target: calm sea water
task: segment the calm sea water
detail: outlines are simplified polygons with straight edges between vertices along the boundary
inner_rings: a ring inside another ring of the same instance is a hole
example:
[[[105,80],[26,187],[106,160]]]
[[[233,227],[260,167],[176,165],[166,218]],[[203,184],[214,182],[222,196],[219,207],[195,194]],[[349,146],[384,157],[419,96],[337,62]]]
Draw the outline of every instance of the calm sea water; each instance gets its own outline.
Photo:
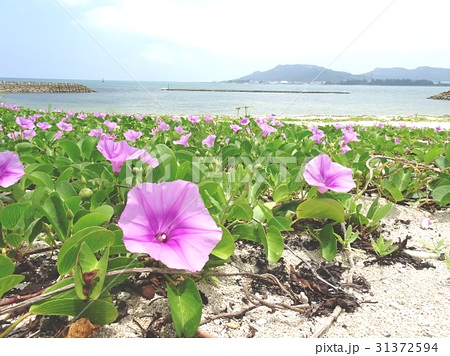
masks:
[[[365,115],[376,116],[439,116],[450,115],[450,101],[426,99],[432,95],[449,90],[449,87],[422,87],[314,85],[272,84],[244,84],[209,82],[144,82],[122,81],[82,81],[75,81],[97,91],[95,93],[43,94],[0,94],[0,101],[35,109],[57,109],[89,112],[138,113],[142,114],[173,115],[223,115],[232,116],[237,115],[237,107],[248,106],[248,114],[254,117],[258,116],[275,115],[282,117],[309,116],[361,116]],[[330,92],[348,92],[348,94],[275,93],[163,91],[166,87],[174,88],[245,90],[288,90]],[[244,115],[244,109],[240,109],[239,114]],[[66,83],[71,80],[58,80]]]

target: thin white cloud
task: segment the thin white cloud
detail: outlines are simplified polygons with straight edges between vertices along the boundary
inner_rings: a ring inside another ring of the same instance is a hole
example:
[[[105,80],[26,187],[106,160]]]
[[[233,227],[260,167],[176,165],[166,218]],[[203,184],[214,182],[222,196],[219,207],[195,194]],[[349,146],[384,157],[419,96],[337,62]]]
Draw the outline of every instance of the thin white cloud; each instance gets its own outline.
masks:
[[[206,62],[205,56],[211,56],[210,61],[229,59],[233,65],[241,61],[243,67],[262,71],[278,64],[306,63],[326,66],[333,64],[332,69],[350,71],[354,73],[368,71],[377,66],[410,66],[428,65],[435,66],[450,57],[446,36],[446,6],[443,0],[432,0],[425,6],[423,1],[407,0],[384,0],[374,1],[344,0],[340,1],[330,0],[313,1],[307,0],[229,0],[225,1],[213,0],[161,0],[157,1],[135,0],[94,1],[90,0],[58,0],[73,5],[86,5],[83,14],[77,17],[81,24],[95,35],[112,38],[110,45],[121,46],[117,39],[127,38],[127,47],[135,50],[122,55],[134,55],[149,63],[174,65],[178,63],[197,63]],[[427,63],[425,55],[428,51],[431,57]]]

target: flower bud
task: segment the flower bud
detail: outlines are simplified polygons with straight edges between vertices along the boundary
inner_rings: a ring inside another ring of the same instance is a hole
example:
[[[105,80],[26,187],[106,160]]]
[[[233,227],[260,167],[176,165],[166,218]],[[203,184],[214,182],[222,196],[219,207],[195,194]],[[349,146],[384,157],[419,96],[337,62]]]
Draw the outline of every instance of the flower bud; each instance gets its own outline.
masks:
[[[83,200],[87,200],[91,198],[93,194],[93,190],[89,188],[84,188],[80,190],[79,195]]]
[[[74,219],[74,215],[71,209],[68,209],[66,213],[66,216],[69,221],[73,220]]]

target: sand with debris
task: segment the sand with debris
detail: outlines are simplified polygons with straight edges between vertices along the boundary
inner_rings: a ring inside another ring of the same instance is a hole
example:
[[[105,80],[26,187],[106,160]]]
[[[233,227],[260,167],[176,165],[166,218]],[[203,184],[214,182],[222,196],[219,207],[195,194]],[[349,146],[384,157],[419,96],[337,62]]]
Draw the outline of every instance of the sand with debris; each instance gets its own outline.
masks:
[[[266,292],[250,292],[254,300],[249,300],[248,283],[253,279],[242,275],[219,277],[219,282],[203,281],[199,283],[199,288],[206,298],[200,330],[200,336],[223,338],[278,338],[282,337],[297,338],[319,337],[330,338],[443,338],[450,337],[450,270],[442,260],[430,248],[444,239],[446,245],[450,244],[450,216],[447,208],[432,213],[410,206],[394,205],[390,214],[382,220],[381,233],[384,238],[396,241],[408,238],[407,249],[418,255],[417,262],[423,262],[426,267],[418,269],[407,263],[395,263],[391,265],[370,264],[366,266],[365,262],[375,257],[365,252],[352,251],[353,270],[345,254],[341,253],[335,258],[355,276],[361,276],[370,286],[370,290],[362,291],[350,287],[349,291],[356,297],[359,306],[352,312],[334,310],[336,318],[331,315],[309,316],[304,312],[289,309],[293,300],[282,293]],[[118,322],[102,327],[96,331],[94,337],[123,338],[142,337],[160,321],[169,315],[167,300],[157,295],[151,300],[130,292],[123,291],[117,294],[118,301],[127,302],[127,315]],[[260,272],[257,264],[261,249],[254,245],[238,246],[233,262],[216,270],[223,273]],[[298,247],[285,250],[282,257],[283,268],[297,265],[302,261],[321,263],[320,251]],[[159,328],[157,337],[177,337],[170,322]],[[426,228],[420,225],[423,218],[429,218],[432,223]],[[280,264],[269,264],[268,269],[280,268]],[[301,239],[306,237],[291,235],[286,239]],[[253,305],[259,305],[244,313],[240,313]]]

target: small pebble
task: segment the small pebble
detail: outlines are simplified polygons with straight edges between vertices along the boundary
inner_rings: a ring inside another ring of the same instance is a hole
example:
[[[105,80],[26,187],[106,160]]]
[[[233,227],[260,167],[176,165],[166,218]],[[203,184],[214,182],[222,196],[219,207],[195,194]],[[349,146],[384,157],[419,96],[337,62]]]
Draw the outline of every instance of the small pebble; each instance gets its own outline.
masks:
[[[240,324],[233,320],[231,320],[228,324],[227,322],[227,327],[233,329],[238,329],[240,326]]]

